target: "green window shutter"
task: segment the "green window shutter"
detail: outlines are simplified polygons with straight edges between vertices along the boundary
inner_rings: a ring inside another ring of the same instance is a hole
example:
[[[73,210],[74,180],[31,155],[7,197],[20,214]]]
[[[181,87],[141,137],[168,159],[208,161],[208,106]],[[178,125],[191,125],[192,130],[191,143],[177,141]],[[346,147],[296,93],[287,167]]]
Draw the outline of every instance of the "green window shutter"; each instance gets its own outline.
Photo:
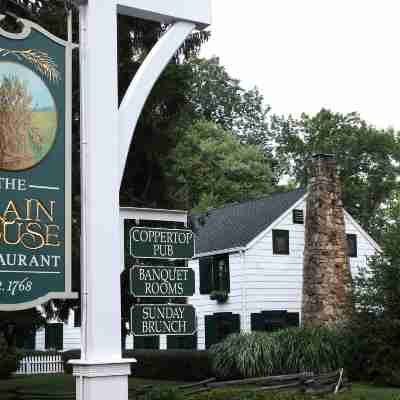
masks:
[[[57,324],[54,325],[56,325],[55,329],[56,333],[56,339],[55,348],[58,350],[62,350],[63,348],[63,324],[61,323]]]
[[[275,310],[271,311],[263,311],[262,313],[264,320],[264,326],[265,326],[264,330],[270,332],[285,328],[287,325],[287,311],[285,310]]]
[[[168,336],[167,337],[167,349],[188,349],[192,350],[197,348],[197,335],[174,336],[170,335]]]
[[[287,326],[290,327],[299,327],[300,323],[299,322],[299,313],[297,312],[290,312],[292,313],[287,313],[286,319],[287,321]]]
[[[52,325],[46,324],[45,329],[45,349],[50,349],[51,343],[51,333],[50,326]]]
[[[212,288],[211,276],[212,272],[212,257],[204,257],[199,259],[199,264],[200,286],[200,294],[208,294],[211,292]]]
[[[227,258],[225,266],[225,287],[227,292],[230,293],[230,274],[229,259],[229,255],[227,255]]]
[[[262,313],[252,313],[251,316],[251,331],[265,331],[265,319]]]
[[[231,320],[231,327],[232,329],[230,333],[239,333],[240,331],[240,315],[238,314],[232,314],[230,318]]]
[[[159,349],[159,336],[135,336],[134,339],[134,349]]]
[[[225,339],[229,334],[236,333],[240,332],[240,318],[239,314],[225,313],[218,313],[214,314],[216,322],[216,341],[219,342]]]
[[[216,317],[213,315],[207,315],[209,316],[205,316],[205,346],[207,350],[211,345],[217,343],[217,332]]]
[[[56,323],[54,324],[50,324],[46,325],[45,330],[45,348],[47,349],[51,349],[62,350],[63,348],[63,324],[61,323]]]

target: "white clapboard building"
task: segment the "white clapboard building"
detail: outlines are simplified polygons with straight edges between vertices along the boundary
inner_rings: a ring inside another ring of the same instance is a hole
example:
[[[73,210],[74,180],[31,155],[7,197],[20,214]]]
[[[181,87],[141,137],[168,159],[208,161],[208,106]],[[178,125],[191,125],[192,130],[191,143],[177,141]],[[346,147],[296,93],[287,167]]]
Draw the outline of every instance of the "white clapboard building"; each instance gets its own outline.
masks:
[[[298,189],[290,192],[276,193],[268,197],[241,203],[229,204],[220,208],[212,209],[205,214],[192,216],[192,223],[196,236],[196,257],[188,263],[195,270],[196,288],[195,295],[187,300],[196,308],[197,322],[197,337],[178,337],[174,336],[161,338],[155,336],[135,338],[135,348],[193,348],[204,349],[221,340],[230,333],[241,331],[263,330],[267,331],[287,326],[298,326],[301,320],[301,308],[306,199],[308,193],[303,189]],[[53,349],[66,350],[80,347],[80,327],[79,312],[71,312],[68,324],[52,323],[36,333],[35,348],[39,350]],[[358,268],[366,265],[368,257],[380,250],[378,245],[346,211],[345,224],[349,250],[349,255],[353,275],[357,273]],[[133,348],[134,342],[132,336],[127,336],[126,348]]]
[[[188,301],[196,307],[198,326],[197,349],[204,349],[224,338],[229,333],[241,331],[249,332],[254,330],[269,331],[282,327],[299,325],[301,317],[302,283],[306,201],[307,194],[303,188],[289,192],[276,193],[266,198],[240,203],[230,204],[223,207],[211,210],[205,215],[194,216],[192,222],[197,232],[196,257],[189,265],[195,270],[196,284],[196,294]],[[378,245],[346,211],[345,213],[345,226],[349,248],[349,256],[353,276],[357,273],[358,268],[366,265],[368,257],[380,250]]]

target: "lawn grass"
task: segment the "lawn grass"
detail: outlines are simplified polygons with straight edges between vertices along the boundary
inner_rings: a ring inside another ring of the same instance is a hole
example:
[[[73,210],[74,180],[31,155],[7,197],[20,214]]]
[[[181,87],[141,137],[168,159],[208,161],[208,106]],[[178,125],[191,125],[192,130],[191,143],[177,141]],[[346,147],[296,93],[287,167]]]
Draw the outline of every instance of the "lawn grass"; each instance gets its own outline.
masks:
[[[0,380],[0,392],[10,390],[10,391],[18,389],[24,391],[52,393],[56,393],[75,392],[75,379],[72,375],[62,374],[49,374],[47,375],[37,375],[15,376],[6,380]],[[135,386],[148,385],[153,385],[159,387],[169,387],[183,384],[183,382],[179,382],[160,380],[151,380],[131,377],[133,378],[129,378],[129,388],[134,388]]]
[[[70,393],[75,391],[75,384],[73,376],[64,374],[59,374],[55,375],[42,375],[16,376],[7,380],[0,380],[0,393],[17,389],[28,392],[61,393]],[[400,388],[379,387],[365,384],[354,384],[351,392],[329,397],[329,399],[342,400],[400,400]],[[154,380],[135,378],[129,378],[129,386],[131,389],[137,386],[150,385],[168,388],[182,384],[184,382],[179,382],[160,380]],[[249,389],[247,388],[242,390],[245,391]],[[238,394],[241,390],[237,390]]]
[[[352,395],[357,399],[361,399],[363,398],[367,400],[391,400],[393,399],[400,400],[400,388],[384,387],[375,386],[364,384],[354,384],[352,388]]]

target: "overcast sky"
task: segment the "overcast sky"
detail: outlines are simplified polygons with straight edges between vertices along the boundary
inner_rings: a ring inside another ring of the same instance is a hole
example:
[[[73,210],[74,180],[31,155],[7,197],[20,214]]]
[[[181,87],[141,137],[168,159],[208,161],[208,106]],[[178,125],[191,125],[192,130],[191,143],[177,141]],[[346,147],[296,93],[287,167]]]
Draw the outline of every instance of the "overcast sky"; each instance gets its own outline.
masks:
[[[400,130],[400,0],[213,0],[213,12],[212,39],[204,48],[202,55],[206,57],[218,55],[232,77],[241,79],[244,88],[258,87],[274,113],[298,115],[302,112],[315,113],[323,107],[345,113],[357,110],[366,121],[381,128],[392,126]]]

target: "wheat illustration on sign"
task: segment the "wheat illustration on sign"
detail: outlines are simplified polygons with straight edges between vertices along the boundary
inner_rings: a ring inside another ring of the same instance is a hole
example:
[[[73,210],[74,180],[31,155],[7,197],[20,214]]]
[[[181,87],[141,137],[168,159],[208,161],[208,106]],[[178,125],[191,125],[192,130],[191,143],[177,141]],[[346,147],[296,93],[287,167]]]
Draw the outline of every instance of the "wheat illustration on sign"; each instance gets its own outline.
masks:
[[[20,60],[22,59],[32,64],[38,72],[45,76],[48,80],[54,83],[58,83],[60,79],[60,75],[57,64],[54,61],[46,52],[29,49],[23,50],[12,49],[8,49],[0,48],[0,56],[13,55]]]

